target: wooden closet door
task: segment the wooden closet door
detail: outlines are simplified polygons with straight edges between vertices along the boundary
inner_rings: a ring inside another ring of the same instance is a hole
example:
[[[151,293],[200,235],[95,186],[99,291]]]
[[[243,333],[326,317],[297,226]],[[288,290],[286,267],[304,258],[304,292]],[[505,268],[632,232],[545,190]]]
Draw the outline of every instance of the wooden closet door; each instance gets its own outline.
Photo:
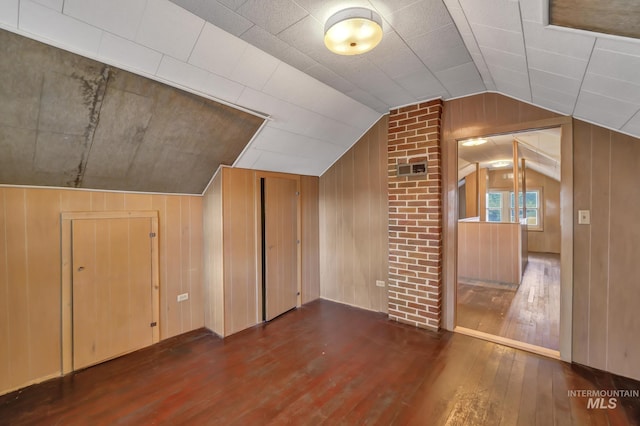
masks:
[[[297,248],[298,244],[297,227],[297,182],[291,179],[268,177],[264,179],[264,234],[265,242],[264,246],[265,278],[265,319],[270,320],[287,311],[296,307],[298,290],[297,275]]]
[[[152,319],[152,279],[151,218],[119,218],[115,219],[84,219],[72,221],[73,357],[73,367],[76,370],[153,344]]]

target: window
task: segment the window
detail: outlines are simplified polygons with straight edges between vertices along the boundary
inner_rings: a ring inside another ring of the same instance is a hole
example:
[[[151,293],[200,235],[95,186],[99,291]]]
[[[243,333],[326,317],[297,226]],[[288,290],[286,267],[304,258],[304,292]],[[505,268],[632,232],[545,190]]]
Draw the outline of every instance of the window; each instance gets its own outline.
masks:
[[[487,210],[486,215],[487,221],[492,222],[502,222],[502,212],[503,206],[502,197],[502,192],[488,192],[487,197],[487,204],[486,202]]]
[[[491,190],[487,192],[486,213],[487,221],[492,222],[500,222],[505,221],[516,222],[514,202],[514,195],[513,191],[507,191]],[[526,210],[527,225],[529,230],[542,230],[542,193],[541,189],[532,189],[527,191],[526,196],[526,206],[523,202],[523,193],[519,194],[519,217],[523,217],[523,210]],[[508,196],[508,205],[506,202]]]
[[[519,192],[519,218],[523,217],[523,208],[526,209],[526,216],[528,228],[530,230],[542,230],[542,218],[540,206],[541,190],[539,189],[534,189],[532,190],[528,190],[526,194],[526,206],[523,202],[523,194]],[[510,217],[511,221],[515,221],[514,194],[510,191]]]

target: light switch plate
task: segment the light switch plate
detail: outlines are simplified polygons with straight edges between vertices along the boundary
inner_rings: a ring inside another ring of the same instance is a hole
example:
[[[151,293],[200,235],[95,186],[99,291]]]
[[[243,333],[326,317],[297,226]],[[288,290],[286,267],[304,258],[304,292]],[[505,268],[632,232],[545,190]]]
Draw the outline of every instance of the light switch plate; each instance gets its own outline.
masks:
[[[578,224],[587,225],[591,224],[590,223],[590,210],[579,210],[578,213]]]

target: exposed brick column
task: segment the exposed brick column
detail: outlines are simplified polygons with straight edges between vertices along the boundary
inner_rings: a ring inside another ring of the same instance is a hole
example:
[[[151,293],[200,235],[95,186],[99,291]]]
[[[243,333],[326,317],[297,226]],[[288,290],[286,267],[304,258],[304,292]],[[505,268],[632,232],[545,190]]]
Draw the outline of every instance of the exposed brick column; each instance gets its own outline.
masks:
[[[423,328],[438,329],[440,325],[442,282],[442,185],[440,134],[442,100],[436,100],[390,110],[388,136],[389,248],[389,318]],[[416,177],[396,177],[397,163],[410,163],[427,160],[427,175]]]

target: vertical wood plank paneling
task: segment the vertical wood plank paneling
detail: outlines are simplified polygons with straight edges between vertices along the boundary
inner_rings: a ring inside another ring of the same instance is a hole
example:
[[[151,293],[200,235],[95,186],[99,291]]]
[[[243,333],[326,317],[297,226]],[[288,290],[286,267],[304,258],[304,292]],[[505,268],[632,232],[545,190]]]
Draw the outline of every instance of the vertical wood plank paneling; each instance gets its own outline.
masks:
[[[89,192],[90,204],[90,211],[103,211],[107,210],[106,193],[104,192]]]
[[[354,299],[353,304],[357,306],[375,306],[371,297],[374,288],[369,281],[371,274],[371,246],[369,237],[371,226],[371,215],[369,209],[369,201],[371,197],[370,180],[366,177],[370,176],[369,151],[370,145],[370,134],[368,133],[364,136],[366,143],[358,144],[353,147],[353,159],[354,181],[352,221],[354,227],[353,232],[353,264],[352,278],[354,293]]]
[[[204,269],[205,295],[204,318],[205,326],[220,336],[224,336],[224,274],[223,263],[224,259],[223,244],[222,178],[222,172],[218,171],[204,197],[203,204],[204,258]]]
[[[319,221],[320,225],[319,229],[320,261],[320,285],[321,297],[333,300],[338,300],[336,279],[337,275],[337,228],[338,224],[336,218],[338,213],[336,206],[336,197],[337,167],[332,167],[325,172],[319,181],[319,200],[320,216]]]
[[[190,222],[190,232],[189,236],[190,246],[189,278],[190,298],[190,326],[189,330],[199,328],[204,326],[204,306],[202,302],[204,296],[203,279],[203,247],[204,243],[203,224],[203,201],[202,197],[189,197],[190,213],[189,224]]]
[[[589,290],[591,302],[589,322],[589,339],[590,343],[589,354],[590,365],[600,369],[606,369],[606,351],[607,319],[609,280],[609,228],[610,218],[609,214],[610,190],[610,158],[611,152],[610,131],[593,126],[591,132],[591,137],[598,142],[591,145],[593,158],[598,160],[593,162],[591,185],[591,215],[594,226],[590,226],[591,238],[591,246],[589,266],[590,274],[590,286]]]
[[[637,222],[640,209],[640,190],[633,184],[638,178],[637,168],[640,163],[640,140],[612,132],[611,175],[610,223],[609,284],[608,332],[607,339],[608,354],[607,365],[609,371],[628,377],[640,378],[640,341],[630,336],[640,336],[640,316],[637,312],[640,301],[640,292],[638,286],[638,277],[640,277],[640,264],[637,257],[640,252],[640,227]]]
[[[320,297],[320,278],[319,237],[319,178],[310,176],[301,176],[301,187],[300,194],[301,198],[302,220],[302,233],[301,237],[302,243],[302,304],[307,303]]]
[[[71,307],[71,292],[60,285],[62,253],[70,252],[70,241],[60,240],[60,213],[117,210],[158,210],[161,216],[159,238],[164,239],[167,230],[176,225],[176,232],[180,235],[180,223],[173,222],[167,227],[165,220],[165,195],[157,195],[50,189],[2,188],[0,223],[0,263],[0,337],[6,336],[0,349],[0,374],[5,367],[8,373],[0,378],[0,393],[59,374],[61,370],[60,347],[71,348],[71,317],[69,308],[62,311],[65,316],[61,321],[61,306]],[[165,240],[160,243],[161,294],[171,288],[172,282],[166,280],[166,260],[191,255],[188,265],[192,289],[190,303],[197,308],[189,312],[191,328],[202,326],[202,321],[196,321],[202,311],[201,285],[194,284],[202,279],[198,271],[202,269],[201,242],[201,207],[200,197],[169,196],[175,199],[186,199],[190,206],[187,222],[198,220],[189,226],[190,232],[198,234],[189,236],[190,246],[184,247],[168,245]],[[177,302],[164,299],[161,311],[162,338],[168,337],[166,320],[168,312],[177,312]],[[65,326],[64,341],[61,343],[60,331]],[[179,326],[178,332],[189,331],[189,327]],[[182,263],[177,266],[179,276],[184,267]],[[64,370],[68,372],[72,366],[66,365]]]
[[[120,211],[125,209],[125,193],[111,192],[104,192],[105,202],[105,211]]]
[[[10,353],[10,368],[9,381],[13,387],[26,382],[31,378],[30,371],[30,364],[31,352],[29,343],[31,339],[30,314],[37,314],[30,312],[26,228],[26,194],[26,190],[17,188],[5,188],[5,200],[7,259],[6,263],[7,271],[7,279],[9,284],[8,299],[8,309],[10,321],[9,339]]]
[[[152,195],[148,194],[142,194],[126,193],[124,200],[124,209],[126,210],[143,211],[152,210]]]
[[[257,222],[256,211],[256,204],[255,172],[243,169],[224,168],[222,181],[223,187],[224,246],[225,250],[224,266],[225,310],[225,336],[257,324],[257,298],[258,284],[256,275],[257,267],[257,243],[255,226]]]
[[[388,282],[388,250],[387,163],[387,138],[388,116],[384,116],[340,159],[320,177],[319,188],[320,228],[320,287],[321,297],[377,311],[387,312],[387,287],[376,287],[376,280]]]
[[[164,324],[166,332],[165,338],[180,334],[183,329],[182,318],[182,304],[177,304],[177,297],[182,291],[182,279],[183,275],[182,271],[183,259],[181,211],[181,202],[180,198],[173,196],[166,196],[165,201],[166,209],[164,214],[165,230],[164,228],[165,240],[165,247],[173,247],[173,253],[165,259],[165,271],[164,292],[161,292],[161,304],[165,310]]]
[[[60,297],[60,287],[51,285],[52,277],[60,278],[61,268],[61,262],[59,249],[60,239],[60,222],[59,218],[60,204],[60,197],[57,191],[33,189],[25,191],[26,201],[25,209],[26,215],[27,260],[29,267],[29,289],[30,329],[34,332],[30,341],[31,361],[31,367],[30,376],[35,377],[44,377],[53,373],[60,367],[60,329],[59,322],[61,310]]]
[[[372,174],[371,179],[376,182],[377,186],[373,192],[370,207],[372,214],[372,233],[376,242],[375,248],[372,259],[374,266],[372,279],[380,280],[386,283],[384,287],[375,287],[378,297],[374,310],[386,313],[388,312],[388,292],[387,287],[389,280],[389,239],[388,232],[384,233],[377,231],[389,226],[388,206],[388,166],[387,161],[388,115],[384,115],[370,131],[373,145],[369,152],[374,155],[370,160],[370,164],[375,165],[371,170]]]
[[[590,304],[589,289],[589,267],[579,267],[575,266],[574,272],[573,344],[573,359],[578,363],[589,365],[589,308]],[[574,120],[574,191],[573,195],[576,210],[590,209],[591,203],[591,173],[592,155],[590,125],[580,121]],[[589,265],[590,259],[590,248],[591,240],[588,226],[578,225],[576,215],[574,221],[574,238],[573,242],[574,258],[574,265]]]
[[[167,293],[169,288],[167,260],[174,254],[175,246],[171,247],[171,253],[166,249],[162,248],[169,248],[167,236],[168,225],[166,215],[166,201],[169,196],[161,195],[153,195],[152,200],[152,209],[158,211],[158,217],[159,223],[158,228],[158,234],[160,251],[159,255],[160,295],[160,332],[161,340],[170,337],[169,330],[169,309]],[[176,311],[175,307],[172,311]]]
[[[179,294],[187,293],[191,296],[192,291],[190,277],[191,279],[191,225],[190,221],[191,213],[191,207],[189,199],[185,198],[180,198],[180,245],[182,254],[179,268],[180,272],[180,285]],[[192,300],[190,299],[178,303],[180,310],[180,333],[186,329],[191,329],[191,308]]]
[[[11,368],[11,362],[10,349],[11,345],[10,334],[11,327],[9,305],[10,301],[9,299],[8,262],[7,231],[6,226],[7,224],[5,212],[6,208],[5,197],[6,188],[0,188],[0,342],[4,342],[0,347],[0,392],[4,389],[9,389],[14,386],[10,376]]]

